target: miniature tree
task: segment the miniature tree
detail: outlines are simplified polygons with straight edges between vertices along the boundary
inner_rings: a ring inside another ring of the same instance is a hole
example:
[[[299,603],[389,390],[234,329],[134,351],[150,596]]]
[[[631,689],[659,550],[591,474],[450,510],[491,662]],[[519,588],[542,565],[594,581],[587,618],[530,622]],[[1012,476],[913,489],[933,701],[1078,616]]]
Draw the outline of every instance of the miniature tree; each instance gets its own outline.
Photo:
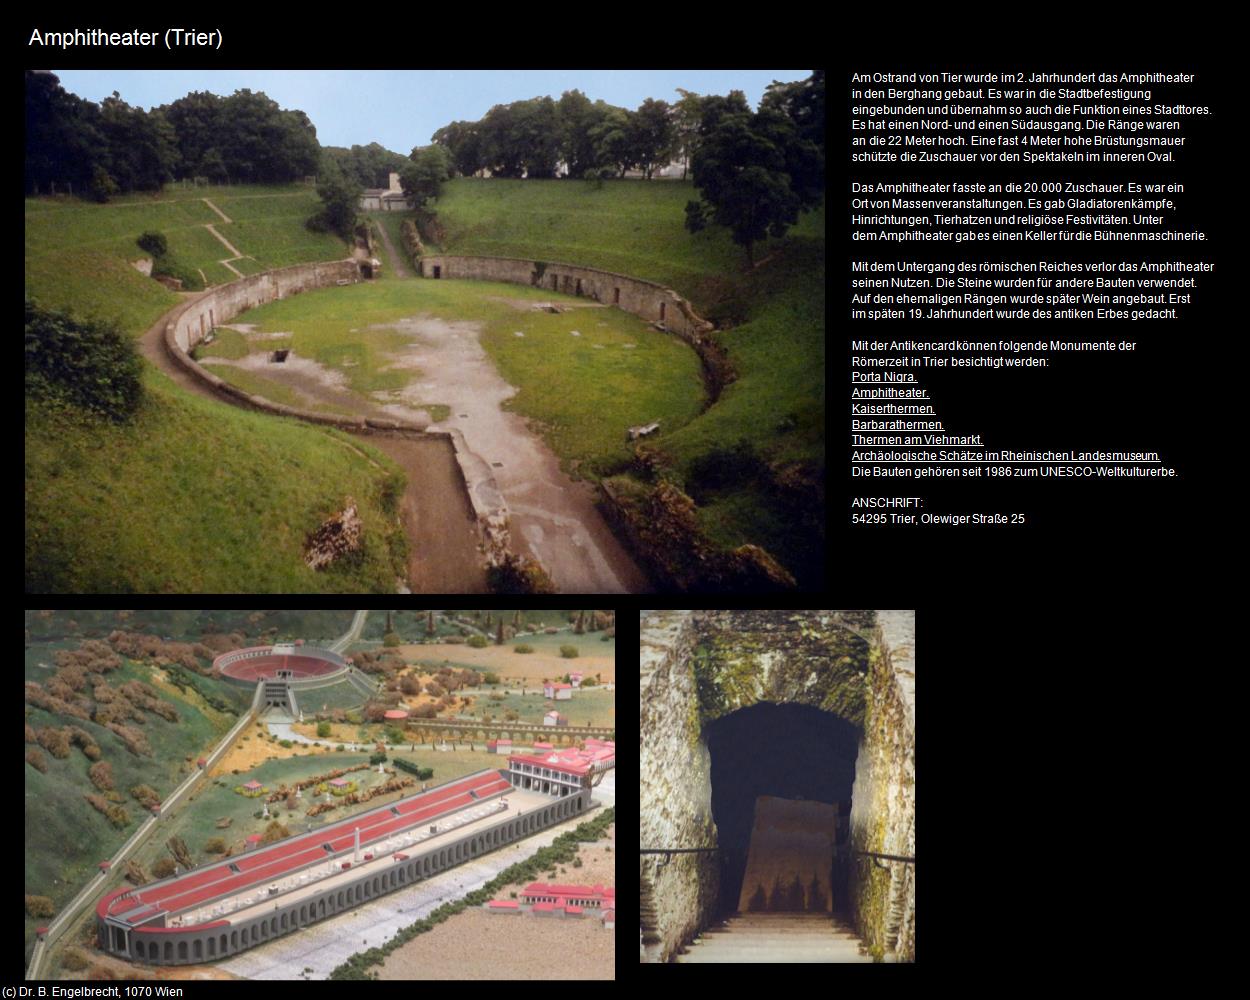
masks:
[[[767,901],[765,892],[762,884],[759,884],[750,899],[748,905],[748,910],[752,912],[762,912],[767,910]]]

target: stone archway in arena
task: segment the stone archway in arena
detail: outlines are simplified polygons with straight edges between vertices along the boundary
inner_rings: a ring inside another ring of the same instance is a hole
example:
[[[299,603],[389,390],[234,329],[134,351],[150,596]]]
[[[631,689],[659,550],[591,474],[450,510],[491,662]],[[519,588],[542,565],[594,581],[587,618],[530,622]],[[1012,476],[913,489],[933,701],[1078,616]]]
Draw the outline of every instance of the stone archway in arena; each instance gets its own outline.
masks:
[[[641,786],[641,848],[716,848],[715,852],[640,857],[640,961],[665,962],[710,922],[721,906],[736,907],[721,894],[722,882],[731,897],[746,865],[742,839],[721,845],[712,780],[718,731],[727,735],[721,746],[740,746],[744,735],[732,729],[746,719],[803,706],[818,725],[822,714],[838,737],[838,791],[822,790],[827,799],[834,794],[844,841],[848,827],[857,846],[880,851],[883,842],[914,845],[914,696],[908,707],[900,673],[908,675],[914,693],[914,614],[906,611],[739,611],[651,612],[642,615],[640,642],[640,773],[649,777]],[[853,775],[856,801],[864,799],[864,817],[846,816],[849,801],[841,800]],[[897,780],[906,790],[888,805],[881,784]],[[858,923],[854,890],[843,889]],[[794,786],[789,794],[796,799],[809,789]],[[873,931],[860,929],[867,942]]]

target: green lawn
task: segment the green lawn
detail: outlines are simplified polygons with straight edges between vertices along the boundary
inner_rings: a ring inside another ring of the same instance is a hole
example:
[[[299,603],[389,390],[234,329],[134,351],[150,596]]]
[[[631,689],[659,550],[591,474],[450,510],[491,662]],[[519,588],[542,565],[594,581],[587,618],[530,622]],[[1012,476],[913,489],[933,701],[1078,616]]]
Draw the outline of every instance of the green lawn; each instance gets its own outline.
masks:
[[[363,704],[366,699],[359,688],[348,681],[342,680],[331,685],[306,691],[297,691],[298,706],[308,715],[320,711],[355,708]]]
[[[604,472],[621,466],[631,458],[624,431],[628,426],[658,419],[668,427],[677,427],[697,416],[703,400],[697,356],[685,344],[652,329],[636,317],[613,308],[572,310],[559,314],[519,310],[499,299],[546,301],[572,299],[535,289],[497,283],[411,280],[317,290],[250,310],[242,319],[264,332],[292,331],[289,347],[343,373],[352,389],[363,394],[399,389],[423,377],[419,370],[391,368],[394,353],[413,340],[410,334],[375,326],[426,313],[445,320],[468,320],[483,323],[482,341],[505,380],[520,390],[506,405],[537,422],[556,453],[578,471]],[[222,339],[201,354],[237,357],[247,342],[231,331],[224,331]],[[253,341],[251,349],[265,352],[288,342]],[[237,369],[217,368],[223,377],[235,382]]]
[[[516,710],[521,722],[541,723],[545,714],[553,708],[569,719],[570,725],[615,727],[615,692],[591,688],[575,690],[570,701],[549,702],[541,695],[528,694],[524,695],[506,694],[502,700],[493,700],[487,695],[475,696],[475,701],[468,714],[460,714],[458,718],[479,721],[488,713],[496,719],[502,719],[508,710]]]
[[[165,377],[149,371],[145,377],[149,397],[134,420],[126,425],[84,421],[28,403],[26,426],[26,589],[49,592],[392,592],[406,543],[392,513],[382,508],[383,479],[398,468],[366,443],[334,431],[238,409],[176,392]],[[317,573],[302,563],[303,539],[349,497],[356,498],[365,530],[361,558]]]

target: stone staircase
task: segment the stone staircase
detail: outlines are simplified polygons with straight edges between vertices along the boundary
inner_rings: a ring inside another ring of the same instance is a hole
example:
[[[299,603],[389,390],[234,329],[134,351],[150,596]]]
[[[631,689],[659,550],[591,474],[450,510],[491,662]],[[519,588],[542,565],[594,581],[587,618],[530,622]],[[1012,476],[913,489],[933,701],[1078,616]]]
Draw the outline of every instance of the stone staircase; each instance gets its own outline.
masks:
[[[675,961],[681,963],[814,963],[873,962],[872,958],[863,952],[860,940],[848,925],[826,915],[802,913],[747,913],[734,915],[727,920],[704,931]]]

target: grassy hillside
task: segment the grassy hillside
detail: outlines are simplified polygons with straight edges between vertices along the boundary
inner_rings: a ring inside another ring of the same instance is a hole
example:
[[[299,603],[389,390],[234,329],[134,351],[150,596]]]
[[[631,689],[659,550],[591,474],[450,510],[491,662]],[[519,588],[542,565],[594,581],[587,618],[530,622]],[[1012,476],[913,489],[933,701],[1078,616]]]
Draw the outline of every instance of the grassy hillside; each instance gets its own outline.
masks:
[[[659,281],[688,297],[698,312],[718,325],[716,337],[737,369],[739,379],[727,387],[718,402],[697,418],[648,441],[645,449],[699,502],[699,522],[710,538],[727,548],[749,542],[761,543],[806,585],[818,585],[823,566],[821,490],[824,466],[824,208],[805,214],[785,238],[756,245],[757,268],[745,270],[745,252],[716,226],[694,236],[684,231],[684,205],[699,195],[690,182],[610,182],[598,190],[583,182],[459,179],[448,184],[436,207],[446,252],[526,257],[585,264]],[[533,385],[505,358],[509,343],[486,341],[488,348],[521,388],[518,410],[527,389],[540,390],[542,373],[533,373]],[[777,480],[788,477],[793,489],[783,492]]]
[[[320,206],[314,190],[298,185],[268,187],[236,186],[190,188],[172,187],[159,194],[131,195],[100,205],[65,197],[28,198],[25,202],[26,291],[45,305],[120,319],[126,328],[142,329],[145,317],[154,317],[177,302],[175,294],[128,265],[148,255],[134,243],[141,233],[152,230],[166,234],[170,254],[187,266],[201,270],[209,284],[225,283],[237,277],[218,261],[235,256],[204,227],[211,225],[247,258],[233,263],[244,274],[300,262],[337,259],[346,255],[345,245],[333,235],[311,233],[303,224]],[[226,224],[204,199],[215,205],[233,221]]]
[[[26,894],[51,896],[58,909],[70,900],[84,882],[94,876],[97,863],[113,854],[148,815],[128,792],[137,784],[148,784],[163,797],[172,792],[194,765],[186,761],[209,749],[233,724],[236,718],[207,708],[201,699],[157,680],[150,666],[127,661],[121,669],[108,674],[108,683],[114,687],[136,679],[159,687],[162,699],[175,705],[180,721],[170,722],[149,711],[145,724],[131,724],[145,735],[153,750],[151,757],[132,754],[115,734],[101,725],[27,706],[26,723],[33,727],[76,725],[92,735],[113,771],[115,788],[123,797],[129,823],[117,829],[82,797],[87,794],[101,794],[88,777],[90,762],[77,747],[63,760],[45,752],[46,774],[24,763],[25,834],[24,877]],[[51,662],[53,650],[66,644],[37,644],[26,649],[26,679],[46,680],[52,671],[39,665]],[[48,921],[26,918],[27,955],[35,926]],[[209,678],[196,678],[196,683],[218,684]]]
[[[334,431],[265,417],[187,395],[157,372],[147,372],[148,402],[130,425],[101,424],[30,403],[26,411],[26,590],[62,592],[364,592],[392,591],[403,539],[382,498],[398,468],[372,448]],[[126,263],[144,256],[133,240],[146,229],[162,230],[183,262],[202,266],[210,280],[234,280],[216,260],[230,254],[203,226],[210,223],[239,249],[258,258],[234,262],[245,273],[296,262],[342,258],[346,249],[337,238],[307,232],[302,223],[315,210],[315,192],[295,186],[173,189],[159,195],[133,195],[100,206],[67,198],[26,199],[25,290],[43,305],[116,319],[127,334],[138,337],[179,298]],[[358,502],[368,538],[366,556],[354,566],[315,574],[302,564],[302,538],[350,495]],[[204,201],[205,196],[238,222],[228,226]]]
[[[26,425],[26,588],[38,592],[392,592],[406,543],[393,515],[393,493],[385,497],[389,477],[401,475],[392,462],[369,446],[342,433],[241,410],[181,393],[162,375],[149,371],[145,380],[149,396],[134,421],[124,426],[85,420],[28,403]],[[338,564],[322,573],[307,569],[302,558],[303,539],[350,496],[356,499],[365,530],[363,555],[355,565]]]

